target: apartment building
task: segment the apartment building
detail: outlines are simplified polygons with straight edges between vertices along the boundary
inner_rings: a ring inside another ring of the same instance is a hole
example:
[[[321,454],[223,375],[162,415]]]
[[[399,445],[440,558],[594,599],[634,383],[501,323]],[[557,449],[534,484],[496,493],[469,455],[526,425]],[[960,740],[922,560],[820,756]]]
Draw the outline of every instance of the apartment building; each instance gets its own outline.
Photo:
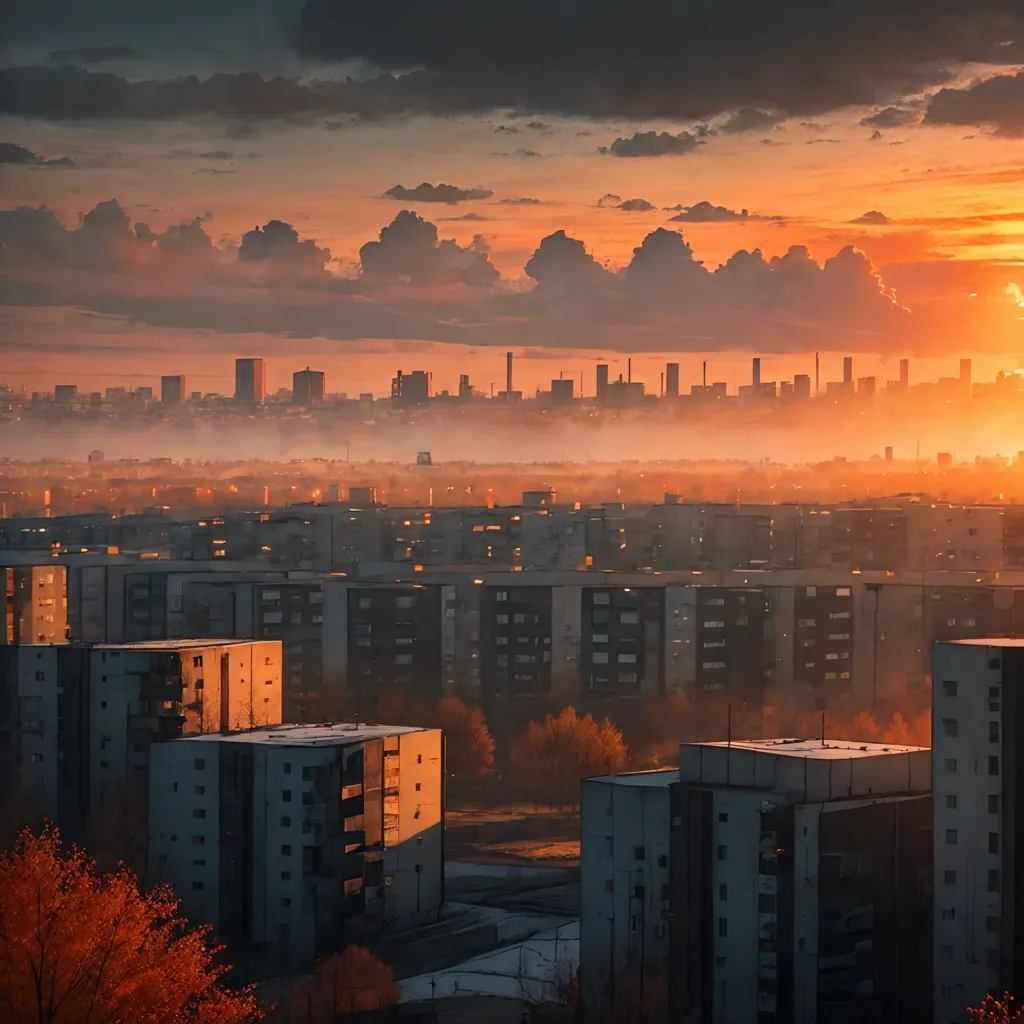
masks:
[[[669,974],[671,1019],[694,1024],[760,1024],[884,1020],[926,1023],[931,1020],[931,830],[930,755],[928,750],[817,738],[682,745],[678,783],[670,786]]]
[[[68,639],[67,598],[67,571],[64,565],[47,564],[0,567],[0,645],[43,643],[63,643]]]
[[[154,745],[150,787],[149,865],[154,877],[172,883],[189,921],[209,923],[236,959],[279,968],[303,966],[371,932],[414,925],[435,918],[443,903],[443,744],[439,730],[384,726],[338,724],[327,726],[283,726],[246,732],[186,737]]]
[[[670,787],[679,781],[679,770],[660,770],[596,777],[582,782],[580,883],[581,889],[580,949],[581,994],[585,1005],[596,1013],[613,1003],[615,983],[630,971],[664,975],[669,967],[670,843]]]
[[[146,787],[152,742],[184,734],[200,734],[231,728],[253,728],[281,722],[281,644],[272,642],[184,640],[126,644],[18,645],[0,652],[0,730],[7,739],[7,761],[24,792],[55,822],[79,822],[130,786]]]
[[[936,1024],[952,1024],[963,1019],[965,1005],[978,1006],[986,993],[1019,992],[1024,984],[1024,916],[1020,883],[1024,870],[1018,847],[1024,813],[1020,744],[1024,731],[1024,640],[992,639],[940,642],[934,646],[933,693],[934,849],[934,1003]]]

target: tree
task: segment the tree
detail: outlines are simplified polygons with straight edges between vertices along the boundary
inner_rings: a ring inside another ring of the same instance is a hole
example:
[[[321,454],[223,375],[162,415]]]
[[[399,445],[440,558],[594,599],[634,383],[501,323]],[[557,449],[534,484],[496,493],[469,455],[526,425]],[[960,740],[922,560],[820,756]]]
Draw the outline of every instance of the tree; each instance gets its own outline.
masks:
[[[622,767],[627,757],[627,750],[620,731],[606,718],[599,725],[589,714],[581,719],[573,707],[564,707],[557,717],[549,713],[542,722],[532,721],[521,739],[512,752],[512,762],[521,778],[525,781],[535,799],[543,799],[561,806],[578,804],[580,780],[589,775],[614,773]]]
[[[991,994],[986,996],[980,1008],[967,1010],[971,1024],[1021,1024],[1024,1020],[1024,1011],[1016,1003],[1013,997],[1005,992],[1002,1001],[997,1000]]]
[[[393,972],[366,948],[358,945],[351,945],[324,960],[318,965],[312,978],[296,986],[292,991],[287,1019],[295,1024],[329,1024],[346,1016],[377,1011],[393,1006],[398,1002],[399,990],[393,979]]]
[[[445,737],[446,768],[452,775],[469,777],[478,779],[483,777],[493,762],[495,745],[479,705],[468,705],[457,697],[445,697],[438,702],[435,718]]]
[[[17,1024],[104,1024],[111,1021],[132,1021],[141,1024],[233,1024],[260,1019],[261,1013],[252,990],[232,991],[223,984],[227,969],[216,962],[217,949],[208,943],[208,928],[188,929],[169,888],[160,888],[147,895],[140,893],[135,877],[125,869],[101,877],[93,862],[79,849],[63,850],[57,830],[48,828],[40,834],[22,830],[13,849],[0,856],[0,1019]]]

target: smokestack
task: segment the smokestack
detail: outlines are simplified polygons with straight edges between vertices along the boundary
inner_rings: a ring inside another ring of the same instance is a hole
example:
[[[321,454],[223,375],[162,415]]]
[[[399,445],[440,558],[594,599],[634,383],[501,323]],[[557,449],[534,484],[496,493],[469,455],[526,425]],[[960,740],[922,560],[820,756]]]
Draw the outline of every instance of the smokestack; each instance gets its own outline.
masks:
[[[627,361],[627,382],[631,383],[631,357]]]
[[[702,386],[706,388],[706,360],[702,362]]]
[[[665,374],[663,370],[660,376],[661,381],[660,394],[663,398],[665,394]]]
[[[843,383],[849,385],[853,383],[853,360],[851,356],[845,356],[843,363]]]
[[[909,359],[905,358],[900,360],[900,384],[901,388],[905,389],[909,387]]]
[[[815,352],[815,395],[820,394],[820,368],[819,353]]]
[[[754,387],[759,387],[761,380],[761,376],[760,371],[761,369],[759,357],[754,357],[752,361],[752,383]]]
[[[513,353],[510,351],[506,353],[506,392],[511,395],[513,388],[513,372],[512,368],[513,362]]]

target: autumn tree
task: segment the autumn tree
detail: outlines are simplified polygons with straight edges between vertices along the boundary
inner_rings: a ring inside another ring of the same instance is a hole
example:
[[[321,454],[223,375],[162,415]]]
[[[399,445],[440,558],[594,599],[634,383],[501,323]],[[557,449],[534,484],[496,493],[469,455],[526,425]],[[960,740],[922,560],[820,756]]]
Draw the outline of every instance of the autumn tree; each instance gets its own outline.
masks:
[[[398,1002],[399,990],[394,981],[393,972],[366,948],[356,945],[351,945],[324,960],[318,965],[312,978],[298,985],[293,989],[284,1021],[294,1024],[329,1024],[350,1015],[371,1013],[393,1006]]]
[[[627,749],[620,731],[606,718],[599,724],[589,714],[581,719],[574,708],[566,707],[556,716],[548,713],[542,722],[532,721],[512,753],[513,766],[534,797],[562,806],[569,804],[575,806],[579,800],[579,781],[586,776],[613,773],[621,769],[627,757]]]
[[[1024,1020],[1024,1012],[1009,993],[1004,993],[1003,1000],[998,1000],[991,995],[987,995],[979,1008],[967,1010],[971,1024],[1022,1024]]]
[[[444,733],[447,771],[452,775],[478,779],[483,777],[493,762],[495,745],[479,705],[469,705],[454,696],[440,699],[436,709],[435,720]]]
[[[93,862],[79,849],[63,850],[57,830],[47,829],[37,835],[25,829],[12,850],[0,855],[0,1019],[17,1024],[104,1024],[120,1020],[144,1024],[235,1024],[258,1019],[262,1014],[251,990],[233,991],[224,985],[226,968],[216,963],[217,950],[208,943],[208,929],[187,929],[169,888],[142,895],[135,879],[127,869],[100,876]]]

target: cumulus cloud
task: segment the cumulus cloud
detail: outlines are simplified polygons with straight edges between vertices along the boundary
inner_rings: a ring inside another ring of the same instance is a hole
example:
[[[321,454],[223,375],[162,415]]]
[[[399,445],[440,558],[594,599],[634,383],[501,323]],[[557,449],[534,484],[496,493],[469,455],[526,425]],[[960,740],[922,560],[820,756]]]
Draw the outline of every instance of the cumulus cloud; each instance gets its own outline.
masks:
[[[894,106],[887,106],[874,114],[864,118],[859,122],[863,126],[878,129],[891,129],[905,126],[915,123],[920,115],[915,110]]]
[[[727,134],[737,134],[755,131],[761,132],[776,127],[786,120],[786,117],[752,108],[745,108],[735,112],[730,118],[718,127],[721,132]]]
[[[674,156],[685,155],[693,152],[705,142],[690,132],[683,131],[675,135],[665,132],[636,132],[633,136],[616,138],[609,147],[598,147],[601,154],[627,158]]]
[[[490,219],[475,212],[469,212],[460,216],[447,218],[442,218],[443,221],[452,222],[462,222],[469,221],[474,222],[485,221]]]
[[[641,198],[634,198],[623,200],[617,195],[609,193],[598,200],[597,207],[602,208],[618,209],[627,212],[649,212],[657,209],[651,202]]]
[[[586,249],[582,241],[569,237],[563,229],[544,238],[524,267],[525,273],[537,282],[538,288],[558,291],[575,290],[597,284],[608,274]]]
[[[850,221],[851,224],[872,225],[884,225],[890,223],[890,218],[880,211],[875,210],[871,210]]]
[[[707,201],[702,201],[690,206],[677,206],[670,209],[678,212],[670,220],[674,222],[705,223],[720,222],[740,222],[770,220],[781,220],[778,215],[768,215],[750,214],[746,208],[736,211],[723,206],[716,206]]]
[[[391,223],[381,230],[377,241],[366,242],[359,251],[362,273],[368,279],[386,282],[402,282],[427,287],[459,284],[485,286],[497,281],[499,273],[487,257],[485,244],[480,236],[476,237],[472,246],[463,249],[453,240],[439,240],[437,228],[412,211],[402,210]]]
[[[425,182],[413,188],[407,188],[401,185],[396,185],[384,192],[384,197],[405,202],[443,203],[453,205],[465,201],[482,200],[490,198],[493,194],[491,190],[479,188],[462,188],[442,183],[435,185]]]
[[[923,122],[928,125],[959,126],[987,126],[997,135],[1014,138],[1024,137],[1024,71],[1015,74],[999,75],[975,83],[965,88],[943,88],[930,98]]]
[[[63,157],[52,159],[46,159],[28,148],[12,143],[0,142],[0,164],[11,164],[38,167],[48,167],[65,168],[74,166],[74,161],[68,157]]]
[[[318,272],[323,271],[326,263],[332,258],[329,249],[318,247],[312,239],[300,240],[298,232],[291,224],[275,219],[266,223],[262,228],[258,226],[243,235],[237,254],[239,261],[246,262],[273,261],[277,264],[286,264],[293,268]]]

